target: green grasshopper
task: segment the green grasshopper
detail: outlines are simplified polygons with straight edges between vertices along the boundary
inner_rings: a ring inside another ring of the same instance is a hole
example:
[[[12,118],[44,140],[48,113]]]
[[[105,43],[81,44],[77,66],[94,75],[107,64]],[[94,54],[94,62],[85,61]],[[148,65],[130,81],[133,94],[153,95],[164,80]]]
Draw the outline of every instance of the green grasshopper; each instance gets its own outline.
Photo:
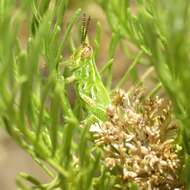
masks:
[[[106,108],[110,103],[111,102],[108,90],[105,87],[103,83],[99,73],[96,66],[92,47],[90,46],[88,41],[87,38],[87,34],[90,21],[90,17],[89,16],[87,21],[84,14],[83,19],[82,35],[81,42],[81,46],[75,51],[71,57],[70,63],[69,63],[68,67],[72,74],[73,74],[71,78],[72,78],[75,83],[76,90],[79,94],[80,99],[84,102],[86,111],[91,115],[91,118],[97,118],[95,119],[105,120],[106,116],[106,111],[105,113]]]

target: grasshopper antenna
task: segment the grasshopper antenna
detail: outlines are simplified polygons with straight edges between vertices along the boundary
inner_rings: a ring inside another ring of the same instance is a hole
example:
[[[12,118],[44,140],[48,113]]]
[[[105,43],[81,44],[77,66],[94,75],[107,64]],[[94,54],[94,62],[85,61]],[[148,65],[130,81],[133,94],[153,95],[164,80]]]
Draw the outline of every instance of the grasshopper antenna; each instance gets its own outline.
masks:
[[[89,27],[90,21],[91,19],[89,15],[88,20],[86,20],[86,15],[84,12],[82,19],[81,35],[81,44],[85,44],[84,43],[86,39]]]
[[[82,19],[81,33],[81,44],[83,44],[85,39],[84,37],[86,25],[86,15],[84,12]]]
[[[84,36],[84,42],[85,42],[87,35],[90,23],[91,18],[90,17],[89,15],[87,22],[86,23],[86,24]]]

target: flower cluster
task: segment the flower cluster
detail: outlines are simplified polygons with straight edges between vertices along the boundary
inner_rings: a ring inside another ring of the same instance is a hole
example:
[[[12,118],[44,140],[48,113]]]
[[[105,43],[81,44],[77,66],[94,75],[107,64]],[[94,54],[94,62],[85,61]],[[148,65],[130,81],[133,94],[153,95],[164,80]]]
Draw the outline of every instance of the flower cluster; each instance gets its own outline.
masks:
[[[104,153],[104,161],[107,167],[112,171],[116,172],[117,176],[124,182],[135,182],[142,190],[165,189],[173,189],[177,188],[182,189],[177,174],[177,172],[180,167],[180,163],[174,142],[176,136],[177,126],[172,120],[171,115],[171,106],[169,101],[158,97],[152,98],[145,98],[143,95],[142,90],[137,89],[129,94],[121,90],[116,91],[113,96],[111,105],[107,109],[108,120],[103,123],[97,123],[91,126],[90,130],[94,135],[96,144],[102,148]]]

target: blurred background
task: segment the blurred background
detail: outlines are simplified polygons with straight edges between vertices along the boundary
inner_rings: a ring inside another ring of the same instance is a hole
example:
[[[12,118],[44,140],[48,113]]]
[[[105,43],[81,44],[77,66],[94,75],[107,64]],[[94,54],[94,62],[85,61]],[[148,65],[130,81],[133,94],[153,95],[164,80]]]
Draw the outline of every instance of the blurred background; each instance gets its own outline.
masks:
[[[17,145],[13,142],[2,128],[0,128],[0,186],[0,190],[16,190],[15,180],[18,172],[22,171],[38,177],[42,182],[46,182],[47,180],[46,174],[42,172],[31,158]],[[92,0],[85,0],[81,1],[77,0],[69,0],[69,7],[66,14],[66,20],[70,18],[70,17],[78,8],[82,8],[82,12],[86,13],[86,14],[91,16],[91,22],[89,30],[89,39],[92,44],[95,34],[96,26],[97,22],[100,22],[102,30],[101,36],[101,40],[100,49],[97,60],[97,64],[99,68],[107,62],[108,58],[109,44],[111,40],[111,36],[112,34],[109,28],[109,26],[106,20],[106,16],[104,12],[97,2]],[[117,82],[123,75],[130,64],[132,60],[127,57],[123,52],[123,48],[119,45],[116,50],[113,62],[113,84]],[[28,33],[25,27],[25,22],[23,25],[20,38],[21,38],[24,46],[27,38],[28,37]],[[146,67],[139,66],[138,71],[138,75],[142,75],[145,71]],[[131,85],[131,80],[129,80],[123,88],[126,89]],[[151,80],[148,80],[145,86],[151,89]],[[132,50],[136,51],[132,45],[131,47]]]

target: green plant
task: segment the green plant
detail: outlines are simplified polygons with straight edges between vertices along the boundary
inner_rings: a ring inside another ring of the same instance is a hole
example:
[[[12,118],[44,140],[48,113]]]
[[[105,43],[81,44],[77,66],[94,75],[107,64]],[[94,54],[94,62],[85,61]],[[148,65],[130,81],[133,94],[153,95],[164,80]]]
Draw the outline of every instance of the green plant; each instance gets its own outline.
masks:
[[[71,107],[66,90],[67,86],[65,77],[59,69],[59,63],[64,62],[62,53],[67,44],[72,27],[80,15],[81,9],[77,10],[70,20],[65,31],[62,30],[67,1],[55,1],[51,4],[50,1],[20,1],[18,7],[16,7],[16,1],[9,1],[1,1],[0,8],[1,15],[0,26],[1,35],[0,40],[0,71],[1,81],[0,88],[1,94],[0,103],[1,125],[4,125],[10,136],[24,149],[29,153],[32,157],[50,177],[51,181],[47,184],[41,184],[36,178],[29,175],[21,173],[17,179],[17,184],[20,189],[28,189],[23,180],[29,181],[34,189],[90,189],[95,182],[95,174],[100,168],[96,166],[99,164],[99,152],[92,154],[93,150],[92,146],[87,141],[87,130],[79,128],[80,117],[79,113],[82,108],[76,110],[80,104],[77,99],[76,103]],[[27,36],[26,49],[23,45],[19,35],[23,22],[27,23]],[[110,183],[105,181],[108,178],[106,173],[98,183]],[[42,64],[45,64],[46,75],[43,73]]]
[[[70,34],[75,24],[81,13],[81,8],[76,11],[66,25],[64,17],[68,2],[60,0],[56,1],[15,1],[10,0],[6,1],[1,1],[0,6],[1,19],[0,20],[0,77],[1,81],[0,88],[0,107],[1,125],[5,127],[10,136],[27,152],[31,155],[33,159],[50,177],[50,182],[46,184],[42,184],[37,178],[25,173],[20,173],[17,179],[18,189],[93,189],[91,188],[104,189],[111,188],[114,184],[114,177],[110,176],[109,172],[104,166],[100,164],[100,151],[94,147],[93,143],[89,141],[88,127],[93,120],[91,119],[104,119],[105,106],[109,104],[109,91],[105,88],[95,65],[94,54],[90,54],[86,57],[86,48],[90,48],[86,41],[86,35],[85,37],[82,46],[75,50]],[[75,101],[71,104],[69,99],[68,88],[74,87],[75,97]],[[26,22],[26,41],[22,41],[22,27]],[[66,60],[67,48],[72,56]],[[87,126],[84,128],[79,127],[81,124]],[[97,98],[99,102],[93,102]],[[98,32],[96,38],[99,39]],[[87,76],[89,71],[90,77]],[[26,182],[30,183],[29,187]],[[65,25],[67,29],[63,29]]]
[[[101,5],[105,8],[108,20],[113,31],[110,42],[107,62],[99,72],[96,67],[96,58],[100,42],[100,33],[101,27],[97,23],[95,41],[92,48],[89,44],[87,36],[87,26],[82,29],[82,44],[76,48],[71,32],[76,27],[80,28],[76,23],[81,14],[81,9],[75,11],[67,24],[65,15],[69,2],[65,0],[45,1],[29,0],[18,1],[8,0],[1,0],[0,5],[0,113],[0,124],[5,127],[10,136],[27,152],[31,155],[33,159],[50,177],[50,183],[43,184],[34,177],[24,173],[20,173],[17,179],[18,189],[70,189],[102,189],[137,189],[136,184],[117,181],[119,177],[111,172],[103,162],[102,157],[104,150],[94,145],[89,129],[92,125],[104,122],[109,118],[107,114],[106,109],[111,102],[112,87],[112,67],[114,54],[118,44],[122,44],[126,55],[133,54],[130,58],[135,59],[115,88],[120,88],[126,81],[131,74],[139,86],[152,70],[152,64],[160,80],[153,90],[147,94],[148,98],[154,96],[162,84],[168,93],[174,105],[176,116],[180,122],[181,128],[179,141],[185,148],[184,153],[186,162],[184,172],[184,181],[188,184],[189,137],[188,126],[190,115],[188,100],[189,86],[188,41],[185,37],[188,33],[188,23],[184,20],[189,17],[188,0],[184,6],[178,0],[173,5],[171,0],[156,2],[150,0],[146,1],[140,0],[136,1],[137,13],[133,13],[130,2],[126,0],[119,1],[113,0],[101,1]],[[146,66],[148,70],[143,77],[137,77],[136,64],[147,62]],[[138,52],[132,52],[126,43],[125,39],[136,45]],[[24,23],[26,28],[26,41],[22,40],[21,34]],[[70,100],[69,89],[73,89],[74,101]],[[100,76],[106,79],[104,84]],[[24,181],[31,183],[28,187]],[[71,55],[68,59],[67,54]]]
[[[134,1],[135,6],[132,8],[130,1],[117,1],[111,0],[109,1],[101,1],[101,5],[106,9],[107,18],[113,31],[119,32],[122,39],[127,39],[131,42],[146,55],[148,62],[153,65],[157,75],[173,103],[175,109],[174,113],[179,120],[181,128],[180,137],[179,141],[183,144],[185,160],[185,173],[183,173],[183,178],[189,186],[189,136],[190,111],[189,102],[189,93],[190,89],[189,85],[190,81],[189,68],[190,70],[189,51],[189,23],[190,15],[189,0],[184,0],[183,2],[178,0],[174,2],[173,0],[163,1],[159,1],[147,0],[149,1],[140,0]],[[121,9],[121,4],[123,5]]]

